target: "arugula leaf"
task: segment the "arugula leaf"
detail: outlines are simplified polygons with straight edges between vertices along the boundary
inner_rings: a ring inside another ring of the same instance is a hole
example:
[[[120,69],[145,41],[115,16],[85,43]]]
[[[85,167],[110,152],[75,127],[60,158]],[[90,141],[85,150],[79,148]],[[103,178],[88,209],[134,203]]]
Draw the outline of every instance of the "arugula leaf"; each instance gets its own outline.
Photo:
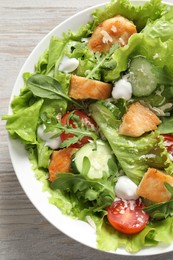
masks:
[[[93,139],[95,147],[96,147],[96,141],[98,138],[98,137],[97,133],[85,124],[80,120],[79,116],[75,115],[74,113],[70,113],[68,117],[67,116],[67,124],[65,125],[64,125],[60,122],[58,122],[54,125],[50,124],[46,124],[46,132],[52,131],[56,131],[58,133],[52,136],[52,138],[54,138],[58,136],[62,133],[70,134],[75,135],[70,138],[64,141],[60,144],[60,148],[63,148],[68,147],[72,144],[74,144],[81,140],[84,137],[91,137],[91,139]],[[69,120],[73,120],[75,125],[75,129],[72,125],[68,124],[69,122]]]
[[[102,53],[97,52],[95,53],[95,57],[97,61],[96,66],[94,66],[94,67],[88,74],[86,78],[89,79],[95,78],[94,77],[95,73],[99,71],[98,70],[101,68],[104,68],[104,63],[107,68],[111,68],[111,69],[115,68],[116,64],[116,62],[112,60],[111,59],[111,64],[109,60],[112,55],[119,46],[118,44],[114,44],[110,49],[110,51],[105,55],[100,54]]]
[[[167,189],[171,194],[171,199],[169,201],[158,203],[156,203],[142,209],[146,212],[149,213],[152,218],[153,219],[157,220],[167,218],[167,217],[172,215],[173,213],[173,188],[170,184],[166,183],[165,182],[165,186]]]
[[[88,127],[85,127],[85,126],[81,128],[77,127],[78,128],[73,128],[73,127],[69,125],[70,126],[65,126],[60,123],[58,123],[57,127],[61,130],[67,134],[74,134],[74,137],[70,138],[65,141],[61,143],[60,148],[62,148],[70,146],[70,145],[75,143],[82,139],[84,136],[91,137],[95,142],[98,138],[98,135]]]
[[[167,189],[171,194],[171,198],[173,199],[173,188],[169,183],[165,183],[165,185]]]
[[[80,107],[80,106],[77,102],[73,100],[66,94],[61,86],[58,81],[51,77],[46,75],[37,74],[30,76],[26,83],[26,86],[32,91],[34,95],[42,98],[53,99],[64,99],[73,103]]]
[[[90,202],[88,206],[89,208],[92,207],[94,212],[97,212],[101,210],[106,208],[107,206],[111,204],[114,199],[115,195],[114,193],[113,184],[112,186],[108,183],[102,180],[97,181],[91,180],[90,180],[86,178],[80,174],[76,175],[71,173],[68,174],[64,173],[60,173],[56,179],[56,180],[51,183],[50,185],[53,190],[57,189],[67,193],[69,192],[76,195],[76,196],[80,201],[82,198],[83,204]]]

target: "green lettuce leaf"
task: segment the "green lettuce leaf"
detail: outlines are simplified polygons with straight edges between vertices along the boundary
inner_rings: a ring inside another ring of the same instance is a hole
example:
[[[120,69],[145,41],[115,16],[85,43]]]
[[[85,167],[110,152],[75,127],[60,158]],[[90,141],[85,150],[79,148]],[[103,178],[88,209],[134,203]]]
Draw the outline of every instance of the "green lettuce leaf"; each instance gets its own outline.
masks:
[[[135,253],[139,251],[145,247],[154,246],[158,244],[158,242],[154,239],[155,229],[152,227],[146,226],[144,230],[143,229],[140,233],[133,235],[126,235],[117,231],[104,220],[100,220],[100,225],[97,225],[97,231],[96,229],[97,235],[97,245],[100,250],[109,251],[116,251],[118,247],[119,248],[120,248],[124,247],[128,253]]]
[[[126,251],[130,253],[135,253],[139,251],[144,248],[148,247],[155,246],[160,242],[165,245],[172,243],[173,239],[173,217],[168,217],[168,218],[162,221],[152,222],[145,227],[142,231],[134,235],[126,235],[121,233],[117,231],[113,228],[106,222],[102,220],[100,220],[100,225],[97,225],[97,243],[98,247],[100,250],[111,251],[116,251],[117,249],[118,248],[125,247]]]
[[[38,164],[38,168],[43,168],[47,169],[49,166],[50,161],[50,157],[52,153],[52,149],[51,149],[47,146],[45,146],[45,143],[43,141],[39,140],[38,139],[37,150],[37,156]]]
[[[64,47],[66,43],[66,41],[64,39],[55,37],[53,36],[50,41],[48,55],[48,62],[47,69],[46,73],[48,74],[53,68],[57,62],[58,61],[60,62],[61,59],[63,54]]]
[[[173,14],[173,7],[171,6],[170,6],[165,15],[162,16],[161,19],[156,19],[158,20],[152,21],[150,20],[142,31],[145,35],[147,35],[152,38],[159,38],[163,41],[166,41],[170,39],[173,39],[172,31],[173,29],[173,18],[172,20]]]
[[[101,8],[96,9],[93,13],[94,18],[94,22],[92,28],[93,29],[100,23],[107,19],[108,19],[117,15],[121,15],[134,22],[137,27],[138,33],[146,24],[148,19],[155,20],[161,17],[162,13],[162,12],[167,10],[167,6],[163,4],[162,4],[161,0],[151,0],[150,2],[146,2],[143,6],[139,6],[131,3],[130,1],[126,0],[121,0],[113,1],[113,0],[108,4],[107,4],[105,9],[99,9]]]
[[[34,104],[27,108],[21,109],[19,111],[12,115],[5,115],[3,116],[3,120],[7,120],[6,127],[6,128],[10,134],[13,138],[20,137],[23,143],[37,144],[36,135],[36,131],[39,120],[39,115],[40,109],[43,103],[43,101],[41,98],[40,100],[34,103]]]
[[[66,113],[67,107],[67,102],[63,100],[54,100],[54,99],[50,101],[49,99],[44,99],[44,102],[40,110],[40,118],[43,123],[49,123],[53,121],[55,121],[55,124],[57,124],[56,116],[59,114],[63,115],[64,114]]]
[[[173,170],[173,164],[165,147],[163,143],[164,142],[163,137],[159,135],[158,131],[153,131],[138,138],[130,137],[119,135],[118,130],[120,124],[120,120],[117,120],[110,110],[103,106],[97,103],[95,103],[90,105],[90,111],[93,118],[96,122],[105,137],[108,141],[123,170],[127,176],[137,184],[140,182],[145,172],[147,171],[148,167],[154,167],[160,169],[164,169],[167,173],[172,174]]]
[[[156,241],[166,243],[164,244],[168,244],[172,243],[173,239],[173,217],[169,217],[164,220],[160,221],[152,222],[151,226],[155,229],[155,237],[154,237]]]
[[[171,77],[172,77],[173,65],[173,48],[172,50],[173,40],[171,40],[171,39],[165,42],[163,42],[158,38],[151,38],[144,34],[141,33],[132,35],[127,46],[117,49],[114,53],[113,58],[115,61],[117,65],[115,69],[111,70],[106,73],[105,78],[106,81],[110,81],[118,79],[121,75],[121,73],[126,71],[127,70],[129,61],[134,57],[138,55],[144,56],[145,57],[150,61],[157,67],[161,69],[163,69],[163,68],[167,71],[167,75]],[[170,84],[169,80],[171,79],[169,78],[167,83]]]
[[[35,65],[35,72],[39,74],[46,74],[48,62],[49,53],[47,48],[41,55],[39,58],[39,59]]]
[[[12,101],[11,104],[10,104],[14,114],[15,113],[16,113],[23,109],[31,106],[31,104],[33,104],[36,100],[36,99],[33,95],[33,94],[29,89],[24,86],[20,91],[20,95],[19,96],[15,96]]]

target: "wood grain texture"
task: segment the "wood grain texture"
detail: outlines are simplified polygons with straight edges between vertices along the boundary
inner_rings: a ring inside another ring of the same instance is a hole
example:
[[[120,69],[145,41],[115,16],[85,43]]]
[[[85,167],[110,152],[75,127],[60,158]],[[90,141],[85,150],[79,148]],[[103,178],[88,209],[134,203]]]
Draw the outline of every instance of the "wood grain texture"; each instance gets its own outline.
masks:
[[[101,252],[87,247],[71,239],[63,234],[46,221],[34,207],[24,193],[17,179],[12,166],[8,150],[7,139],[7,134],[5,128],[5,122],[0,121],[0,260],[26,260],[30,259],[37,260],[73,260],[84,259],[114,260],[112,259],[126,260],[130,257],[117,256]],[[7,113],[12,89],[16,78],[24,62],[32,50],[47,33],[62,21],[81,10],[96,4],[104,2],[103,0],[86,0],[88,1],[77,0],[73,1],[69,0],[25,0],[21,1],[17,0],[0,0],[0,116]],[[173,253],[163,255],[150,257],[144,257],[148,259],[158,260],[165,259],[169,260],[173,259]],[[136,259],[145,259],[142,257],[136,257]]]

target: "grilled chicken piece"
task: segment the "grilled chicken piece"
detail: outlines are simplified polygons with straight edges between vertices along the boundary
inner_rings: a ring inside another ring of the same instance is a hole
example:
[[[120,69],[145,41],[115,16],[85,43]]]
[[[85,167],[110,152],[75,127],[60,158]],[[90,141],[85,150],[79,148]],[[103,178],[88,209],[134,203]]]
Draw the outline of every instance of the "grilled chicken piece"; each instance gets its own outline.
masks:
[[[60,173],[69,173],[70,171],[71,158],[74,153],[77,152],[78,149],[76,148],[65,148],[57,151],[53,151],[51,158],[51,160],[49,166],[49,179],[51,182],[55,180],[57,178],[57,174]]]
[[[171,184],[169,185],[173,186],[173,177],[162,172],[154,168],[149,168],[147,172],[145,174],[141,182],[138,187],[137,192],[138,195],[144,198],[156,203],[163,202],[167,201],[171,199],[171,194],[166,188],[164,184],[165,182]]]
[[[118,16],[108,19],[104,21],[97,26],[90,39],[88,43],[88,48],[95,52],[109,51],[110,47],[115,43],[119,44],[122,46],[126,45],[130,36],[135,33],[137,33],[136,27],[132,22],[125,18],[119,15]]]
[[[76,99],[92,99],[99,100],[108,98],[111,96],[112,88],[112,84],[106,83],[99,81],[95,80],[87,79],[86,78],[74,75],[72,75],[71,78],[69,94],[70,97]]]
[[[134,103],[129,107],[129,108],[127,112],[123,117],[122,122],[119,129],[119,133],[123,135],[135,137],[138,137],[147,132],[157,129],[157,125],[161,122],[159,118],[148,108],[142,105],[138,102]]]

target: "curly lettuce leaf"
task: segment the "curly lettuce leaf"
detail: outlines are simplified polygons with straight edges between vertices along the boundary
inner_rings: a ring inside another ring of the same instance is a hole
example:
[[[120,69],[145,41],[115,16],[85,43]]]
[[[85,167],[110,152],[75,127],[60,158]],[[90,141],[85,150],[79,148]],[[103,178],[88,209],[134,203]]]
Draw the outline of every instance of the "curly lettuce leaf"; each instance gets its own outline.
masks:
[[[163,41],[166,41],[170,39],[173,39],[172,31],[173,29],[173,18],[172,20],[173,14],[173,7],[171,6],[170,6],[165,15],[162,16],[161,19],[158,19],[154,21],[149,20],[149,21],[145,27],[142,31],[145,35],[147,35],[152,38],[159,38]]]
[[[156,246],[158,243],[154,238],[155,231],[153,227],[146,226],[144,230],[143,230],[139,233],[135,235],[126,235],[122,233],[119,232],[112,227],[107,222],[107,221],[102,220],[104,221],[100,221],[100,225],[97,225],[97,230],[96,228],[97,236],[97,245],[100,250],[111,251],[115,251],[119,248],[120,248],[124,247],[128,253],[135,253],[139,251],[145,247]]]
[[[142,6],[137,5],[133,4],[128,0],[119,0],[115,1],[113,0],[108,4],[106,5],[105,9],[99,9],[101,8],[96,9],[93,13],[94,21],[92,28],[92,29],[96,27],[97,25],[105,20],[115,16],[117,15],[121,15],[134,22],[137,27],[138,31],[139,32],[146,24],[148,19],[155,20],[161,17],[162,13],[162,12],[167,10],[167,6],[162,3],[161,0],[152,0],[149,2],[147,2]]]
[[[173,164],[165,147],[163,143],[164,142],[163,137],[160,136],[159,132],[153,131],[138,138],[123,136],[118,133],[118,129],[120,124],[120,120],[117,120],[113,114],[105,107],[102,105],[96,103],[90,105],[90,111],[93,118],[96,122],[105,137],[108,141],[123,170],[128,177],[137,184],[140,182],[145,172],[147,171],[148,167],[154,167],[160,169],[164,169],[168,174],[172,174],[173,170]]]
[[[50,157],[52,153],[52,149],[51,149],[47,146],[45,146],[45,143],[43,141],[39,140],[37,146],[37,156],[38,164],[38,168],[43,168],[47,169],[49,167]]]
[[[62,54],[64,47],[66,43],[66,41],[64,39],[55,37],[53,36],[50,41],[48,54],[48,58],[47,73],[48,74],[52,69],[55,65],[58,59],[59,61],[62,57]]]
[[[49,51],[47,48],[41,55],[38,60],[36,64],[35,65],[35,72],[39,74],[46,74],[48,62],[49,55]]]
[[[101,218],[99,224],[97,224],[97,245],[100,250],[111,251],[116,251],[118,247],[119,248],[124,247],[128,253],[135,253],[139,251],[144,248],[148,247],[155,246],[160,242],[165,245],[172,243],[173,239],[173,217],[168,217],[166,220],[154,222],[149,223],[142,231],[134,235],[130,235],[130,236],[123,234],[117,231],[113,228],[105,221]]]
[[[36,102],[29,107],[22,109],[19,110],[19,111],[12,115],[5,115],[3,116],[3,120],[7,120],[6,127],[6,128],[10,134],[13,138],[20,137],[22,141],[23,142],[29,144],[35,144],[37,143],[36,136],[36,131],[39,119],[39,114],[41,107],[43,103],[43,99],[40,99],[40,100]]]
[[[171,40],[171,39],[165,42],[163,42],[158,38],[151,39],[151,38],[144,34],[141,33],[132,35],[129,40],[129,44],[124,47],[118,49],[114,52],[113,57],[117,65],[115,69],[113,70],[108,71],[106,75],[105,74],[105,79],[106,81],[110,81],[118,79],[121,75],[121,73],[126,71],[128,68],[128,64],[131,59],[136,56],[139,55],[146,57],[146,59],[150,60],[155,66],[161,69],[163,69],[163,68],[167,71],[167,75],[171,77],[172,76],[173,66],[173,48],[172,50],[173,40]],[[170,84],[169,80],[171,79],[169,77],[167,83]]]
[[[66,44],[66,40],[62,38],[57,38],[59,37],[52,36],[50,40],[49,47],[42,53],[37,62],[35,66],[35,73],[40,74],[49,74],[51,71],[55,66],[56,62],[62,58],[63,52],[62,54],[65,44]]]
[[[28,89],[24,87],[25,88],[22,88],[19,96],[15,96],[11,103],[11,107],[13,111],[13,113],[16,113],[25,108],[30,107],[30,105],[34,102],[35,98],[33,97],[33,93]]]

